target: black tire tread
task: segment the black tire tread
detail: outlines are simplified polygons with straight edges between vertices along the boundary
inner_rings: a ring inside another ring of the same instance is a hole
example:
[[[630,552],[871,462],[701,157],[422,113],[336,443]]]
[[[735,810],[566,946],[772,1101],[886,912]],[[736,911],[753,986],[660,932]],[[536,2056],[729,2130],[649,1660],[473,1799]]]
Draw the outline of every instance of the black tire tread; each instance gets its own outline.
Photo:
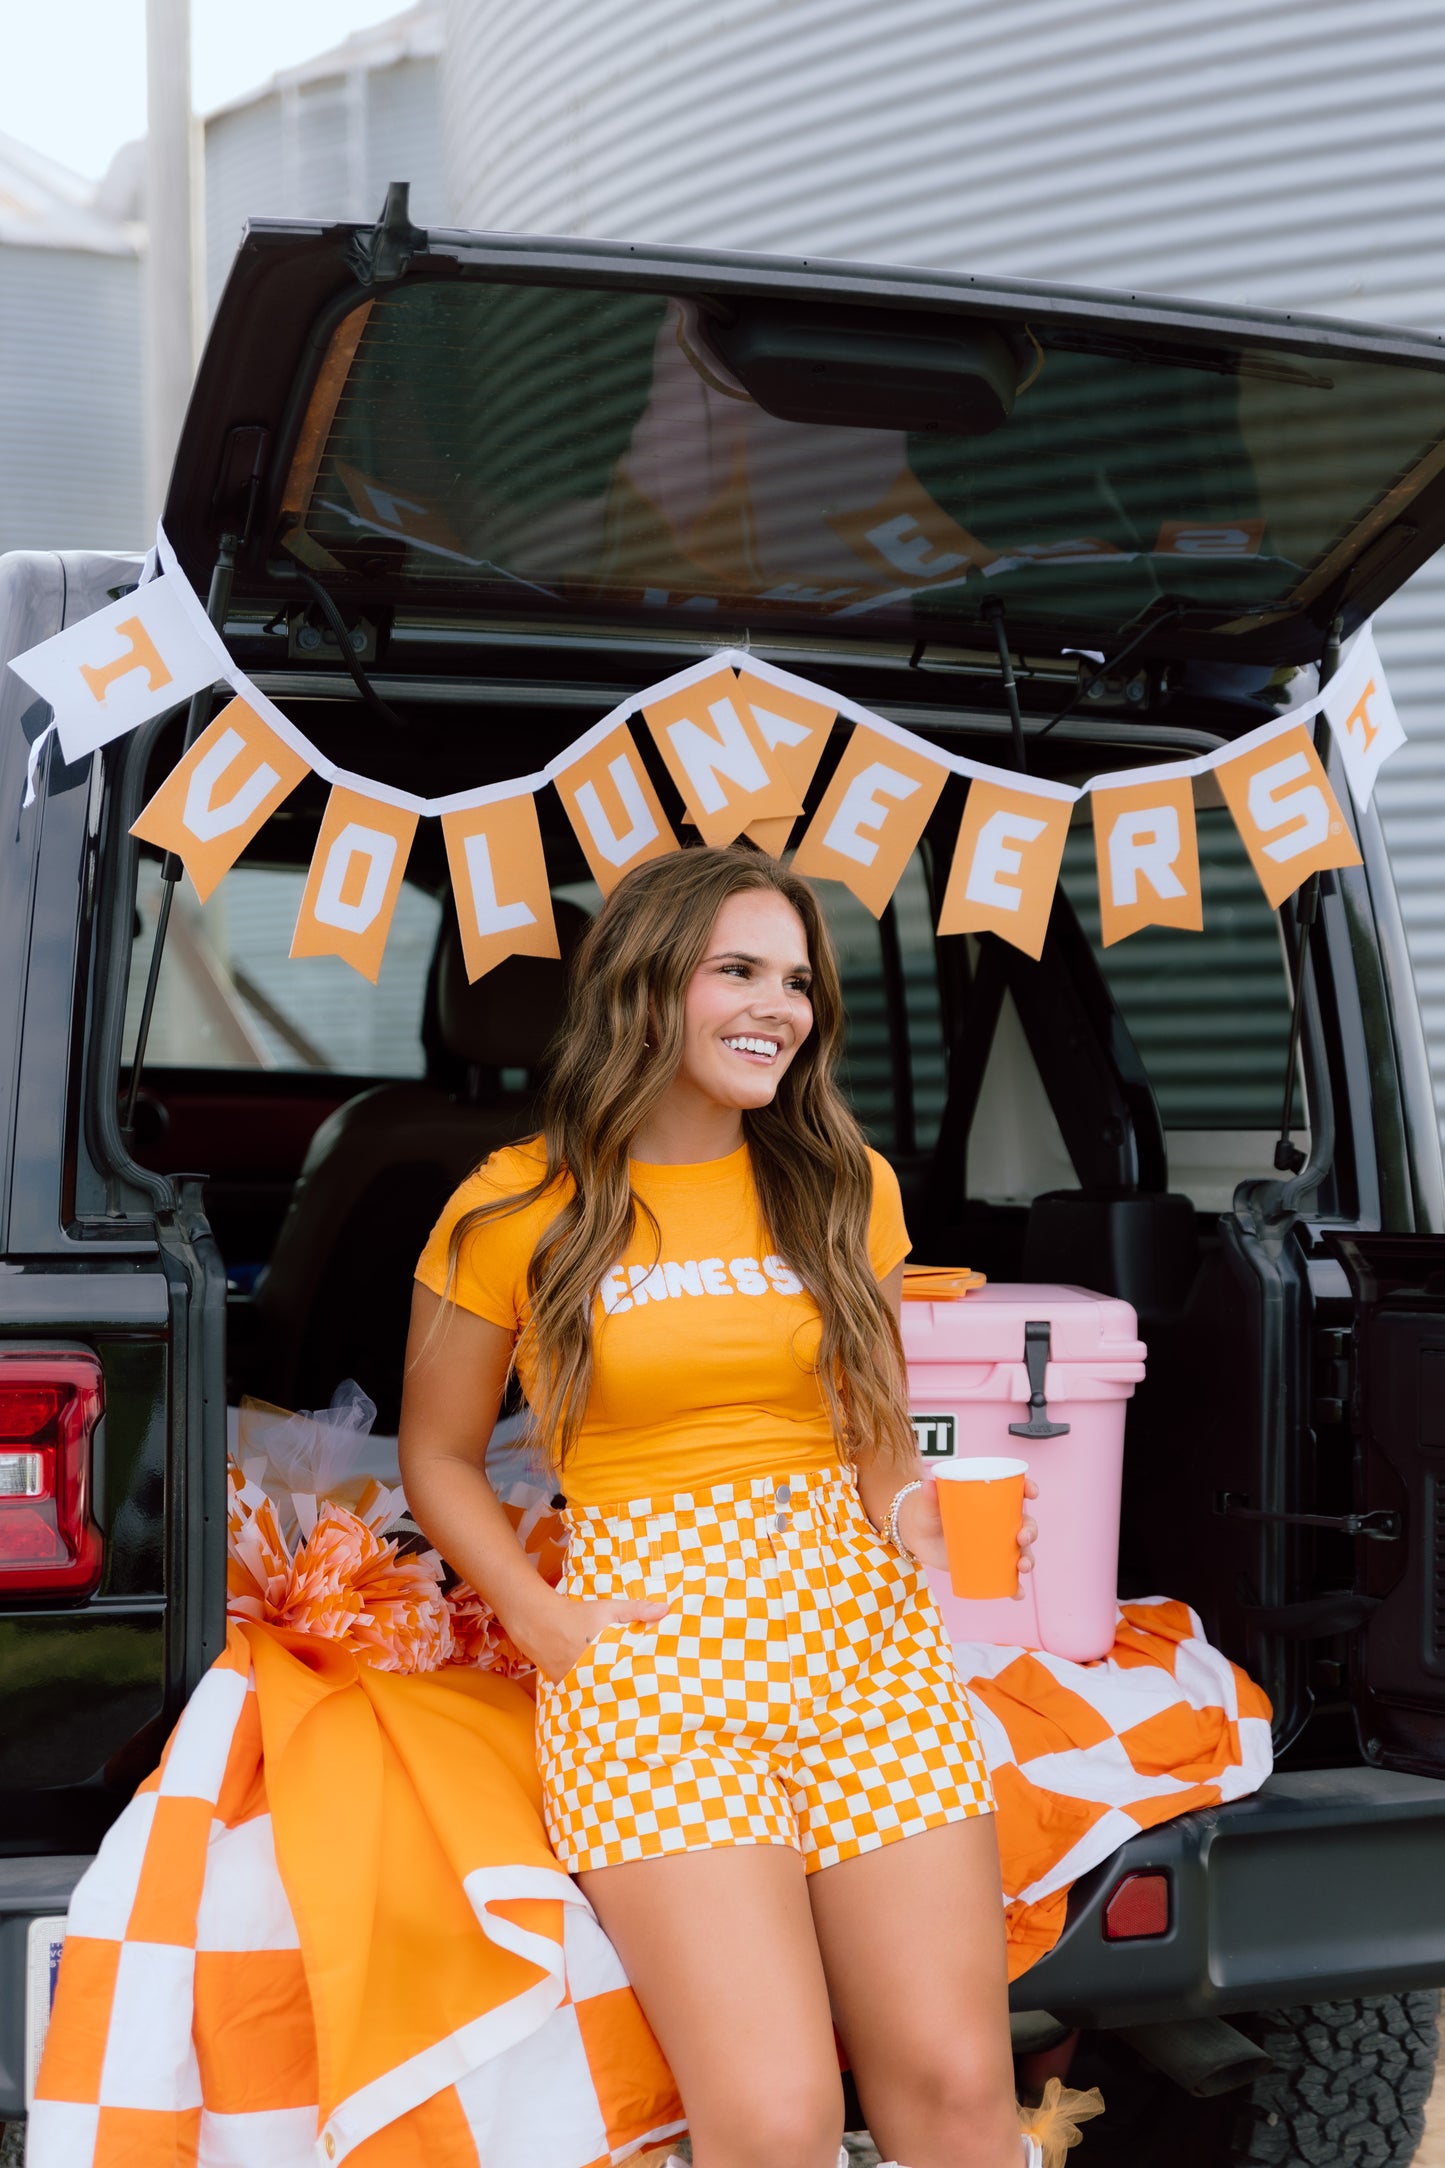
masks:
[[[1275,2068],[1259,2076],[1239,2100],[1220,2159],[1220,2168],[1406,2168],[1418,2149],[1438,2058],[1440,1995],[1435,1991],[1416,1991],[1396,1996],[1371,1997],[1262,2012],[1233,2021],[1273,2057]]]

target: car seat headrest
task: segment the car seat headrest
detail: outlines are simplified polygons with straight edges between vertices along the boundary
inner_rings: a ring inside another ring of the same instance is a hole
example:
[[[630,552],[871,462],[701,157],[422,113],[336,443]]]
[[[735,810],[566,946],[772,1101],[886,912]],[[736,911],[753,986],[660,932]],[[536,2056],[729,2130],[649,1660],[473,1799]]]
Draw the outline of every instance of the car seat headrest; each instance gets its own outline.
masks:
[[[444,919],[433,979],[437,1035],[448,1055],[464,1063],[490,1069],[537,1070],[561,1020],[570,960],[590,921],[588,914],[573,903],[553,898],[561,960],[513,955],[472,984],[468,982],[458,926],[452,912]]]

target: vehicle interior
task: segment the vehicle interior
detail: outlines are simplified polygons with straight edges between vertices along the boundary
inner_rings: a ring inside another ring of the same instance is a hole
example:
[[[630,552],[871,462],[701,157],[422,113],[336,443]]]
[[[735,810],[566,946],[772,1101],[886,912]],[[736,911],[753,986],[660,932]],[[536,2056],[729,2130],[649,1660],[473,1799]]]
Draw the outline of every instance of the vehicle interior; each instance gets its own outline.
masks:
[[[1290,983],[1280,918],[1269,910],[1222,802],[1199,809],[1206,931],[1147,930],[1110,950],[1101,947],[1091,832],[1076,810],[1047,942],[1037,963],[990,936],[939,938],[932,932],[963,786],[951,781],[881,921],[833,882],[818,885],[840,956],[848,1015],[846,1086],[870,1140],[899,1171],[917,1261],[971,1265],[996,1281],[1069,1282],[1125,1297],[1138,1311],[1149,1371],[1128,1412],[1121,1594],[1183,1596],[1275,1696],[1281,1743],[1306,1760],[1354,1758],[1344,1705],[1330,1695],[1330,1642],[1310,1644],[1310,1672],[1274,1612],[1354,1585],[1350,1545],[1340,1536],[1292,1537],[1286,1576],[1270,1568],[1270,1534],[1225,1518],[1219,1500],[1259,1493],[1253,1408],[1262,1390],[1246,1315],[1251,1298],[1219,1225],[1239,1182],[1270,1176],[1289,1045]],[[421,823],[377,984],[335,959],[288,959],[289,938],[327,793],[313,776],[292,795],[204,907],[183,883],[173,909],[135,1123],[134,1156],[154,1171],[205,1170],[205,1208],[227,1267],[228,1403],[249,1395],[289,1408],[323,1408],[350,1377],[377,1403],[376,1439],[395,1437],[413,1264],[447,1195],[490,1150],[531,1131],[563,996],[565,961],[600,899],[554,792],[538,798],[564,961],[514,958],[467,985],[438,823]],[[583,727],[575,706],[521,713],[417,714],[410,773],[436,794],[487,744],[499,773],[544,759]],[[382,775],[402,757],[359,701],[289,702],[313,742],[361,771]],[[130,1053],[153,942],[160,864],[146,846],[139,857],[126,1054]],[[1311,1474],[1311,1502],[1350,1492],[1344,1433]],[[1054,742],[1051,772],[1077,778],[1102,765],[1084,730]],[[142,787],[148,796],[179,756],[179,722],[154,739]],[[1320,1203],[1326,1216],[1347,1208],[1348,1152],[1339,1154]],[[683,810],[649,745],[653,780],[675,824]],[[993,757],[983,714],[974,746],[950,717],[949,742]],[[1309,1146],[1303,1090],[1295,1098],[1295,1141]]]

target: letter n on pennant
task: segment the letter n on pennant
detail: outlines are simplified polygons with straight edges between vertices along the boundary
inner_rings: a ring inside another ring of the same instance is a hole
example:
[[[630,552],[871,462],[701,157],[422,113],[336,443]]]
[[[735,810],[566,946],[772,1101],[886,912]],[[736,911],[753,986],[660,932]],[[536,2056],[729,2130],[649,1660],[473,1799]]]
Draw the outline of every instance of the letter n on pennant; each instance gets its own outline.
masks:
[[[290,952],[292,958],[337,955],[375,984],[417,823],[417,815],[336,784],[331,791],[305,887]]]
[[[979,777],[970,786],[938,924],[939,934],[991,931],[1037,960],[1042,953],[1072,810],[1071,801],[1001,786]]]
[[[555,784],[593,875],[605,895],[610,894],[624,873],[651,859],[679,848],[626,723],[622,723],[579,757],[553,773]]]
[[[724,667],[642,710],[672,777],[706,845],[730,845],[751,821],[801,815],[802,801],[777,760],[731,670]]]
[[[257,832],[310,770],[308,762],[283,741],[243,698],[232,699],[179,762],[134,823],[131,833],[178,855],[204,903]]]
[[[1110,946],[1147,925],[1162,925],[1198,931],[1204,926],[1192,784],[1187,776],[1119,788],[1096,789],[1091,793],[1103,945]]]
[[[554,959],[560,956],[535,798],[530,791],[441,816],[468,978],[473,982],[513,953]]]
[[[1307,730],[1302,724],[1219,762],[1214,772],[1271,907],[1276,908],[1314,872],[1361,864],[1360,855]]]
[[[797,873],[843,882],[874,915],[880,918],[937,802],[948,773],[946,765],[859,723],[852,734],[815,814],[800,841],[793,864]]]

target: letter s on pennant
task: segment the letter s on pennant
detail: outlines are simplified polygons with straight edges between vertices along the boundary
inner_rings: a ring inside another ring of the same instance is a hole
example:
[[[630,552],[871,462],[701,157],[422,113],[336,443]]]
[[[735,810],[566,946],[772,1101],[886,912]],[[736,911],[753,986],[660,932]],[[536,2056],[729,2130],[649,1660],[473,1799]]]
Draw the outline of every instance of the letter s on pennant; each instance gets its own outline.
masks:
[[[311,863],[290,951],[292,957],[337,955],[375,983],[417,823],[417,814],[368,797],[338,784],[332,789]]]
[[[249,842],[310,769],[307,761],[282,740],[243,698],[232,699],[179,762],[133,824],[131,833],[179,856],[202,902],[206,901]]]
[[[938,924],[939,934],[990,931],[1037,959],[1044,943],[1072,808],[1070,800],[1001,786],[981,777],[970,784]]]
[[[1314,872],[1362,863],[1346,820],[1305,727],[1300,725],[1217,764],[1215,774],[1271,908],[1276,908]]]

